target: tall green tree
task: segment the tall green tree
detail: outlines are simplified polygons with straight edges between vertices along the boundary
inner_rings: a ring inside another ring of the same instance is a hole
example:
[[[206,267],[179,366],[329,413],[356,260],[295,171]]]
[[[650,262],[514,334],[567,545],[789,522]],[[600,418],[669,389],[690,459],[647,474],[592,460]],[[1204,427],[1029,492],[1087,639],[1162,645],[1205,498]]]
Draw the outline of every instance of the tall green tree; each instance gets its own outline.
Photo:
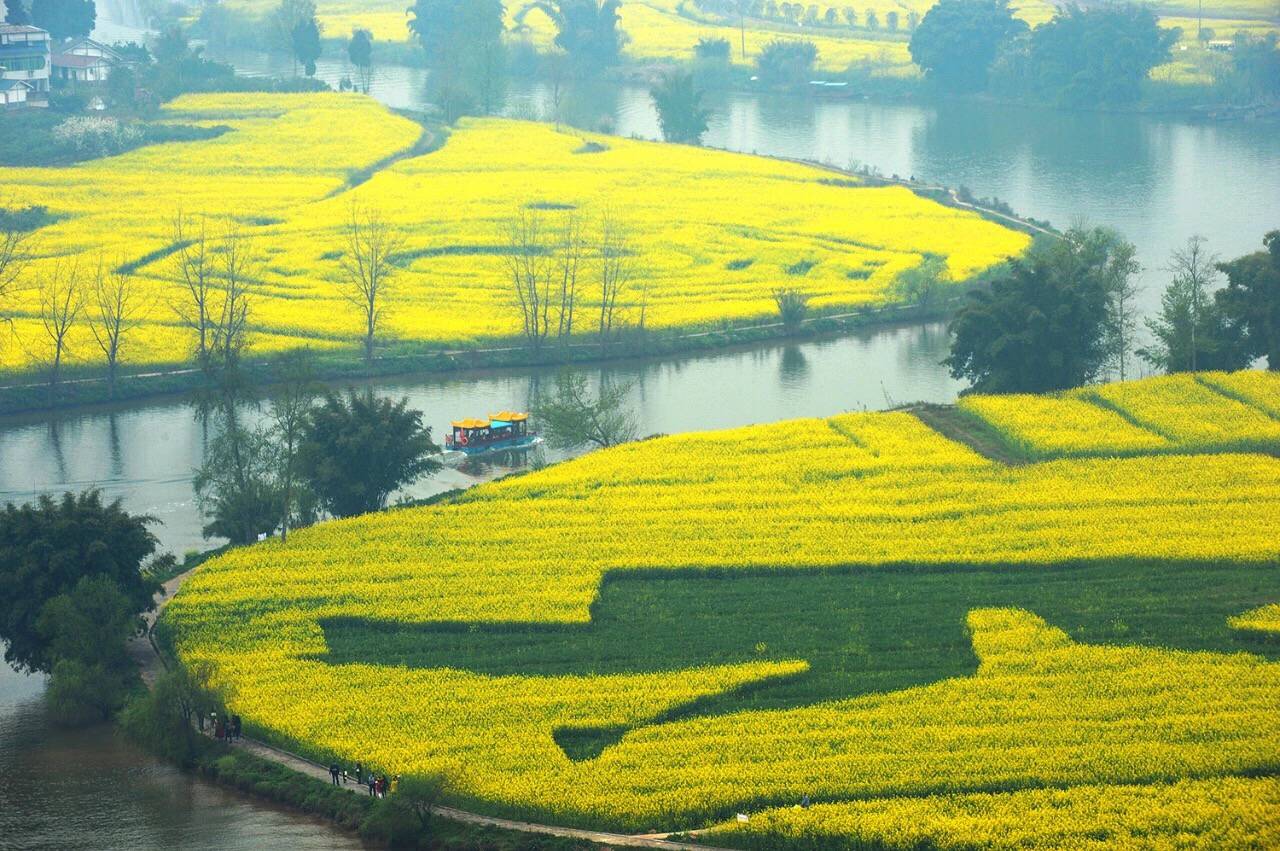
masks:
[[[193,476],[193,486],[201,512],[207,521],[203,528],[205,538],[224,537],[236,545],[255,542],[259,535],[272,533],[281,523],[284,507],[279,471],[278,448],[269,429],[244,426],[237,415],[224,415],[224,423],[220,431],[208,445],[203,463]]]
[[[501,38],[505,28],[504,6],[501,0],[417,0],[409,9],[409,29],[422,48],[428,65],[432,70],[431,84],[433,97],[439,102],[450,120],[473,110],[491,111],[498,105],[506,71],[505,49]]]
[[[1006,0],[943,0],[929,9],[913,34],[908,47],[912,58],[923,70],[927,78],[945,90],[959,92],[979,91],[986,87],[988,72],[1001,46],[1026,30],[1026,24],[1015,18]]]
[[[1106,337],[1109,290],[1114,275],[1111,267],[1126,246],[1112,231],[1072,229],[1060,239],[1039,239],[1025,257],[1009,261],[1008,272],[994,279],[989,291],[975,289],[950,326],[954,337],[950,355],[945,361],[954,378],[970,380],[975,391],[995,393],[1055,391],[1081,385],[1095,379],[1107,361]]]
[[[756,66],[759,78],[767,84],[787,86],[799,86],[811,79],[818,54],[817,46],[810,40],[801,41],[782,39],[775,39],[767,43],[756,58]]]
[[[31,17],[26,4],[25,0],[9,0],[5,3],[6,13],[4,20],[6,23],[17,25],[29,25],[31,22]]]
[[[0,636],[7,644],[5,660],[21,671],[50,672],[55,660],[49,636],[38,627],[39,619],[47,602],[72,591],[83,578],[106,578],[120,591],[134,615],[151,609],[158,585],[143,574],[143,562],[155,552],[158,543],[147,527],[156,521],[151,517],[130,515],[118,500],[105,505],[97,489],[76,495],[69,493],[56,500],[46,494],[33,502],[19,506],[9,503],[0,514]]]
[[[1263,241],[1265,249],[1219,265],[1219,269],[1227,275],[1227,287],[1215,294],[1215,299],[1229,321],[1238,324],[1243,334],[1243,350],[1250,357],[1266,357],[1269,370],[1280,370],[1280,230],[1272,230],[1265,235]]]
[[[299,21],[294,27],[291,33],[291,49],[296,62],[302,65],[306,76],[313,77],[316,71],[316,62],[322,53],[321,30],[318,20],[313,16]]]
[[[422,412],[408,409],[408,399],[395,400],[352,391],[346,395],[330,394],[309,414],[298,456],[298,470],[325,509],[334,517],[346,517],[382,509],[393,492],[442,466],[434,457],[440,449],[432,442],[430,428],[422,425]]]
[[[72,726],[106,720],[123,705],[129,692],[138,682],[136,664],[127,650],[126,641],[144,627],[136,609],[114,580],[105,575],[83,576],[71,590],[52,598],[42,608],[36,624],[54,664],[46,698],[55,721]]]
[[[1170,264],[1171,280],[1162,296],[1160,311],[1146,322],[1153,342],[1138,353],[1154,367],[1168,373],[1214,369],[1234,369],[1245,365],[1248,359],[1241,356],[1238,335],[1228,324],[1225,316],[1213,298],[1214,283],[1218,275],[1215,265],[1217,258],[1206,250],[1204,238],[1192,237],[1185,248],[1173,251]]]
[[[534,414],[543,428],[549,445],[559,449],[575,449],[583,446],[608,447],[636,439],[637,427],[634,415],[626,403],[632,387],[626,383],[608,385],[602,382],[597,393],[590,393],[585,375],[566,372],[558,375],[554,392],[538,397],[533,404]]]
[[[373,76],[373,37],[368,29],[355,29],[348,45],[348,59],[357,70],[358,85],[361,91],[367,94],[370,89]]]
[[[620,25],[620,0],[557,0],[544,5],[558,28],[554,44],[565,51],[576,64],[587,67],[605,67],[615,65],[619,59],[627,38]]]
[[[30,18],[33,25],[49,31],[53,38],[60,41],[70,38],[87,36],[93,31],[96,21],[96,6],[94,0],[31,0],[30,11]]]
[[[1058,11],[1052,20],[1032,31],[1030,46],[1030,70],[1035,86],[1043,93],[1068,106],[1116,105],[1133,102],[1141,96],[1141,85],[1154,67],[1168,61],[1172,47],[1179,39],[1179,30],[1160,28],[1156,15],[1149,6],[1104,4],[1086,9],[1072,5]]]
[[[664,138],[670,142],[699,145],[708,128],[708,122],[711,112],[702,105],[702,93],[695,87],[693,74],[676,72],[667,76],[649,92],[655,106]]]

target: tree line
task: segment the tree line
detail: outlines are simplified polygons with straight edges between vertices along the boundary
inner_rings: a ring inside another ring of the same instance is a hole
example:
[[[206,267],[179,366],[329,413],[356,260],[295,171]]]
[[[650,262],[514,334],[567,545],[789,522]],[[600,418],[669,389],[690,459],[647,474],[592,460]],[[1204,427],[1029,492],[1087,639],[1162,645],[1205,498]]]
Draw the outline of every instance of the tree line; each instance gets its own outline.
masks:
[[[949,93],[992,91],[1002,95],[1033,96],[1071,107],[1127,104],[1141,99],[1143,86],[1153,68],[1169,61],[1181,30],[1161,27],[1156,13],[1148,6],[1128,3],[1093,6],[1068,5],[1057,10],[1052,19],[1033,29],[1016,17],[1007,0],[941,0],[927,12],[910,39],[909,52],[936,88]],[[1275,34],[1259,38],[1238,34],[1233,48],[1231,84],[1250,100],[1280,97],[1280,55]]]
[[[954,378],[969,380],[974,391],[992,393],[1057,391],[1083,385],[1109,375],[1123,380],[1132,376],[1138,360],[1161,372],[1240,369],[1263,357],[1271,370],[1280,370],[1280,230],[1264,236],[1264,250],[1224,262],[1209,251],[1204,238],[1194,237],[1171,255],[1166,269],[1170,279],[1157,314],[1144,320],[1151,340],[1140,344],[1135,275],[1140,269],[1133,246],[1109,229],[1075,226],[1058,238],[1038,238],[1024,257],[1010,260],[988,288],[974,290],[952,321],[953,345],[945,362]]]

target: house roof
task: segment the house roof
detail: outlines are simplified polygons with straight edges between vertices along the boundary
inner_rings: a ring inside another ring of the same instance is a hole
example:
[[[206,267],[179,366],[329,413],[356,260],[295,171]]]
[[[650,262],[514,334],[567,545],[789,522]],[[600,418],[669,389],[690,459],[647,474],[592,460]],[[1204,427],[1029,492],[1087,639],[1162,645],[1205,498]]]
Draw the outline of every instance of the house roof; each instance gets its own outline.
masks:
[[[52,65],[56,67],[83,68],[94,67],[100,65],[110,65],[112,61],[109,57],[95,56],[86,56],[74,54],[56,53],[52,55]]]
[[[0,23],[0,34],[8,35],[13,34],[20,34],[43,33],[48,34],[47,31],[40,28],[28,25],[19,25],[4,23]]]
[[[30,91],[34,91],[34,87],[22,80],[8,80],[0,79],[0,91],[10,91],[15,89],[24,88]]]
[[[114,61],[120,61],[124,58],[116,51],[110,47],[87,37],[79,37],[57,47],[54,52],[55,59],[59,56],[67,56],[74,55],[73,51],[82,47],[90,47],[99,51],[108,59]]]

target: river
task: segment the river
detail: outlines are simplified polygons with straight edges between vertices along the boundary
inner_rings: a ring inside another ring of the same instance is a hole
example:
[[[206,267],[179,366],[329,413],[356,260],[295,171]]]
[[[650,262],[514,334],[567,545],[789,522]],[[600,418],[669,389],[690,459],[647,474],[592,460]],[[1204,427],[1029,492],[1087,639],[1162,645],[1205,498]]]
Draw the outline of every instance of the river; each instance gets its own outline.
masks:
[[[1213,250],[1227,257],[1258,249],[1264,232],[1280,226],[1280,125],[1275,122],[1197,123],[1173,117],[1062,112],[970,103],[938,105],[895,104],[722,93],[710,97],[714,113],[706,142],[717,147],[817,160],[840,166],[865,164],[889,173],[970,188],[978,196],[999,196],[1022,214],[1064,225],[1079,218],[1116,227],[1139,247],[1146,310],[1158,303],[1168,253],[1195,233],[1207,237]],[[72,734],[49,729],[39,707],[43,681],[0,671],[0,848],[354,848],[348,837],[182,776],[100,730]],[[944,326],[935,324],[855,333],[835,339],[769,344],[707,354],[615,363],[584,370],[593,382],[628,382],[641,434],[708,429],[916,401],[949,401],[961,388],[939,364],[949,345]],[[201,546],[200,522],[189,481],[208,437],[182,399],[159,400],[0,420],[0,503],[95,485],[133,510],[153,514],[162,524],[155,529],[165,548],[178,553]],[[532,391],[552,377],[547,370],[504,370],[439,376],[408,376],[371,383],[379,392],[408,397],[439,436],[449,419],[526,405]],[[563,109],[568,120],[585,127],[609,126],[622,135],[656,138],[657,120],[643,88],[599,85],[570,93]],[[373,95],[393,106],[419,108],[425,104],[425,76],[414,68],[380,68]],[[490,463],[451,467],[405,491],[415,497],[473,483],[528,461],[501,456]],[[507,111],[521,118],[548,115],[548,92],[536,85],[512,86]],[[236,62],[252,73],[289,69],[261,56],[240,56]],[[139,37],[139,31],[104,21],[99,36],[106,41]],[[321,60],[318,74],[333,84],[350,71],[340,61]]]

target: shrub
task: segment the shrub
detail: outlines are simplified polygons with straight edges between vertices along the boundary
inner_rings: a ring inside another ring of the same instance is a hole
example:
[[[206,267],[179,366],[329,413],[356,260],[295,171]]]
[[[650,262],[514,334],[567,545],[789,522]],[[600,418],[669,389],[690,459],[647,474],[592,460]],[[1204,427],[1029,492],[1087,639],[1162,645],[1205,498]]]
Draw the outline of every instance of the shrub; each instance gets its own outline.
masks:
[[[773,297],[780,317],[783,323],[789,328],[797,327],[807,315],[809,296],[793,289],[782,288],[775,291]]]

